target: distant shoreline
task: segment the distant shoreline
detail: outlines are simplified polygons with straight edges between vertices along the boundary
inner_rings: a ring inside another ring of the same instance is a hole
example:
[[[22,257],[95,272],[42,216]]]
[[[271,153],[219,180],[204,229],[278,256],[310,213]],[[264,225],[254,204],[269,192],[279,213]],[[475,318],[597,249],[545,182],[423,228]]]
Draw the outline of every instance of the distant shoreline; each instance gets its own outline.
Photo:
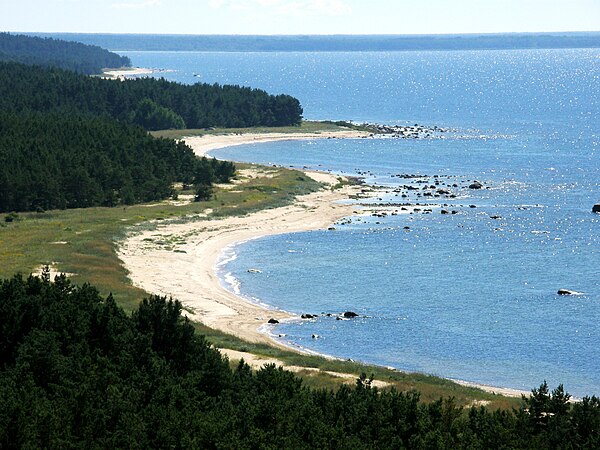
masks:
[[[155,72],[153,69],[143,68],[120,68],[116,69],[104,69],[102,73],[101,77],[109,79],[124,79],[131,76],[148,75],[152,74]]]
[[[58,33],[24,33],[30,35],[78,41],[110,49],[117,49],[121,52],[138,51],[256,52],[341,52],[438,51],[495,50],[590,48],[600,48],[600,32],[595,31],[587,32],[540,32],[518,33],[485,33],[422,35],[248,35],[182,35]]]

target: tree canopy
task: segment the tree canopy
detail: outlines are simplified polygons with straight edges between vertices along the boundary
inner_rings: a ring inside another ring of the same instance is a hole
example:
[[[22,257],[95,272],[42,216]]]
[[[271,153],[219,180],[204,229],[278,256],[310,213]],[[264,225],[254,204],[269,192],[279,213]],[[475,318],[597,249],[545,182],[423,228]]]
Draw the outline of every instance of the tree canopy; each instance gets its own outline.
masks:
[[[242,361],[235,369],[181,316],[181,303],[155,295],[143,300],[131,317],[124,313],[110,296],[104,299],[92,285],[74,286],[63,276],[51,282],[47,273],[42,278],[15,276],[0,283],[0,447],[7,448],[312,448],[369,449],[373,448],[458,449],[521,448],[525,449],[596,448],[600,445],[600,401],[595,396],[570,405],[562,386],[550,393],[545,383],[514,411],[489,411],[483,407],[459,408],[451,398],[427,404],[419,401],[419,393],[375,389],[364,375],[358,379],[354,387],[344,386],[335,391],[307,389],[296,375],[270,364],[255,373]]]
[[[300,124],[302,116],[302,109],[298,100],[288,95],[270,95],[262,90],[239,86],[202,84],[186,85],[161,79],[149,78],[129,79],[122,81],[91,77],[55,68],[45,68],[14,63],[0,63],[0,110],[9,112],[56,112],[74,114],[106,115],[125,123],[139,124],[149,130],[169,128],[244,127],[265,126],[286,126]]]
[[[121,123],[106,117],[60,115],[55,113],[44,114],[30,113],[14,114],[0,113],[0,212],[55,209],[140,203],[162,199],[172,194],[172,183],[179,182],[190,184],[202,173],[208,186],[214,182],[228,182],[236,171],[232,163],[214,160],[198,159],[185,143],[167,139],[155,139],[141,128]]]
[[[202,84],[187,85],[151,78],[124,80],[108,80],[50,66],[61,66],[87,73],[86,64],[123,65],[129,61],[110,63],[116,55],[98,48],[56,40],[4,34],[0,34],[0,171],[0,212],[126,204],[162,199],[169,195],[173,181],[196,184],[196,200],[205,200],[212,197],[212,182],[228,182],[235,172],[235,166],[230,163],[196,159],[184,143],[149,137],[143,130],[220,127],[238,127],[295,125],[301,123],[302,109],[297,99],[286,95],[270,95],[264,91],[245,87]],[[73,64],[62,64],[62,56]],[[73,67],[74,61],[81,64],[83,68]],[[24,65],[20,61],[38,65]]]
[[[0,61],[14,61],[32,65],[51,66],[87,74],[100,74],[103,68],[112,68],[129,67],[131,63],[128,57],[118,55],[95,45],[87,45],[82,43],[63,40],[46,37],[46,38],[0,33]]]

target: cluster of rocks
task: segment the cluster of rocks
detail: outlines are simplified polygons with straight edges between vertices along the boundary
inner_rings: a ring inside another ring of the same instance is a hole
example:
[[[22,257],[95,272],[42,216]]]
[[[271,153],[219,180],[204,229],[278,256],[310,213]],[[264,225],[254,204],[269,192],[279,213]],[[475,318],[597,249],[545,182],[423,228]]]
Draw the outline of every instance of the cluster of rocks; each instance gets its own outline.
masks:
[[[337,314],[327,313],[321,313],[321,316],[330,317],[336,317],[336,321],[337,320],[349,319],[359,317],[359,314],[356,313],[352,311],[347,311],[342,313],[335,315]],[[319,317],[319,315],[317,314],[302,314],[301,317],[303,319],[315,319]]]
[[[400,185],[392,189],[380,188],[363,189],[356,197],[357,199],[366,198],[373,198],[378,191],[384,190],[384,194],[395,194],[396,197],[400,197],[406,199],[412,194],[417,197],[430,198],[445,198],[454,199],[458,197],[458,191],[466,189],[476,190],[485,189],[485,185],[478,181],[466,180],[460,181],[454,180],[450,180],[451,176],[444,177],[436,175],[433,178],[420,176],[412,176],[414,181],[412,184],[408,184]],[[406,176],[396,175],[391,176],[400,177],[404,178]]]
[[[435,126],[431,127],[417,124],[411,125],[396,125],[394,126],[378,124],[364,123],[360,125],[373,133],[373,135],[388,135],[395,138],[412,139],[425,138],[429,138],[433,137],[435,133],[445,133],[451,131],[448,129]]]
[[[444,200],[453,200],[465,196],[467,190],[481,190],[490,188],[480,181],[468,179],[453,175],[436,175],[406,174],[399,173],[390,175],[391,178],[406,180],[406,184],[400,184],[394,187],[378,185],[365,186],[351,198],[358,200],[357,205],[363,207],[363,211],[354,211],[359,217],[346,218],[337,222],[336,225],[349,225],[354,222],[365,222],[364,216],[368,215],[375,218],[384,218],[388,216],[396,216],[402,214],[432,214],[437,207],[442,215],[455,215],[460,214],[460,208],[478,208],[472,204],[463,204],[444,202]],[[390,201],[390,197],[399,197],[403,200],[399,202]],[[501,219],[501,216],[489,216],[493,219]],[[376,221],[376,226],[383,223]],[[404,230],[411,230],[407,226]],[[433,203],[434,198],[437,202]]]
[[[352,319],[353,318],[360,317],[358,313],[351,311],[346,311],[339,314],[325,313],[321,313],[321,315],[317,314],[312,314],[306,313],[301,315],[301,319],[308,320],[317,318],[321,316],[330,317],[336,317],[336,320]],[[270,324],[280,324],[279,320],[272,318],[270,318],[267,323]]]

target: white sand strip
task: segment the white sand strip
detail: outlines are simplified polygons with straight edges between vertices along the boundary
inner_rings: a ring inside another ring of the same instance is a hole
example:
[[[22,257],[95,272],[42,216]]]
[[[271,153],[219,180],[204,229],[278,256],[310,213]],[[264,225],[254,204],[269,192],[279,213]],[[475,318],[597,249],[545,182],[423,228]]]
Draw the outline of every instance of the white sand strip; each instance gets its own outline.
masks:
[[[215,134],[209,134],[202,136],[198,136],[188,137],[183,140],[192,148],[197,156],[205,156],[209,151],[231,146],[278,141],[303,140],[319,139],[348,138],[363,138],[369,136],[370,133],[352,130],[343,130],[341,131],[333,131],[309,133],[302,132],[294,133],[275,133],[239,134],[225,134],[221,135]]]

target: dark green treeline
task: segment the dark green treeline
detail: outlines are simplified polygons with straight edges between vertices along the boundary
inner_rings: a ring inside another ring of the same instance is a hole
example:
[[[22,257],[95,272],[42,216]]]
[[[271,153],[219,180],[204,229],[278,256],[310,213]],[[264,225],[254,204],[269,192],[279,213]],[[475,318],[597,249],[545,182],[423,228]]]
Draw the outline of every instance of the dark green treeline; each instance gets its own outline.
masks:
[[[594,397],[572,405],[560,386],[550,394],[544,383],[518,410],[490,412],[483,408],[460,409],[450,398],[424,405],[416,392],[378,391],[362,376],[354,387],[342,387],[336,391],[308,389],[294,374],[269,365],[254,374],[243,362],[234,370],[181,315],[181,304],[159,297],[145,298],[131,317],[125,314],[110,296],[102,299],[92,286],[73,287],[65,277],[50,283],[47,274],[43,279],[15,277],[0,283],[0,448],[85,448],[320,449],[403,449],[474,449],[517,448],[523,449],[592,448],[600,447],[600,401]]]
[[[88,117],[53,114],[14,114],[0,113],[0,212],[57,209],[96,206],[111,206],[159,200],[172,194],[172,185],[175,181],[191,184],[198,181],[205,185],[215,182],[228,182],[236,170],[232,163],[196,158],[191,149],[182,142],[154,138],[141,128],[123,124],[107,117]]]
[[[107,80],[49,66],[57,65],[85,73],[92,71],[84,68],[93,63],[96,67],[126,65],[129,60],[114,60],[119,56],[102,49],[68,42],[0,34],[0,212],[130,204],[162,199],[170,195],[175,181],[196,185],[197,201],[211,198],[213,182],[228,182],[235,172],[233,163],[196,159],[185,144],[169,140],[152,138],[143,130],[220,127],[239,127],[295,125],[301,123],[302,109],[297,99],[286,95],[269,95],[265,91],[243,87],[200,84],[190,86],[158,79]],[[82,67],[62,63],[63,59],[82,63]],[[15,60],[40,65],[28,65],[2,60]]]
[[[8,112],[36,112],[85,113],[110,116],[122,122],[140,125],[149,130],[176,128],[286,126],[300,124],[302,117],[302,109],[297,99],[287,95],[270,95],[262,90],[237,86],[200,84],[188,85],[152,78],[129,79],[124,81],[102,79],[53,68],[45,68],[14,63],[0,63],[0,110]]]
[[[100,74],[103,68],[114,68],[127,67],[131,65],[129,58],[118,55],[95,45],[86,45],[81,43],[49,38],[44,38],[4,33],[0,33],[0,61],[14,61],[34,65],[58,67],[86,74]]]

